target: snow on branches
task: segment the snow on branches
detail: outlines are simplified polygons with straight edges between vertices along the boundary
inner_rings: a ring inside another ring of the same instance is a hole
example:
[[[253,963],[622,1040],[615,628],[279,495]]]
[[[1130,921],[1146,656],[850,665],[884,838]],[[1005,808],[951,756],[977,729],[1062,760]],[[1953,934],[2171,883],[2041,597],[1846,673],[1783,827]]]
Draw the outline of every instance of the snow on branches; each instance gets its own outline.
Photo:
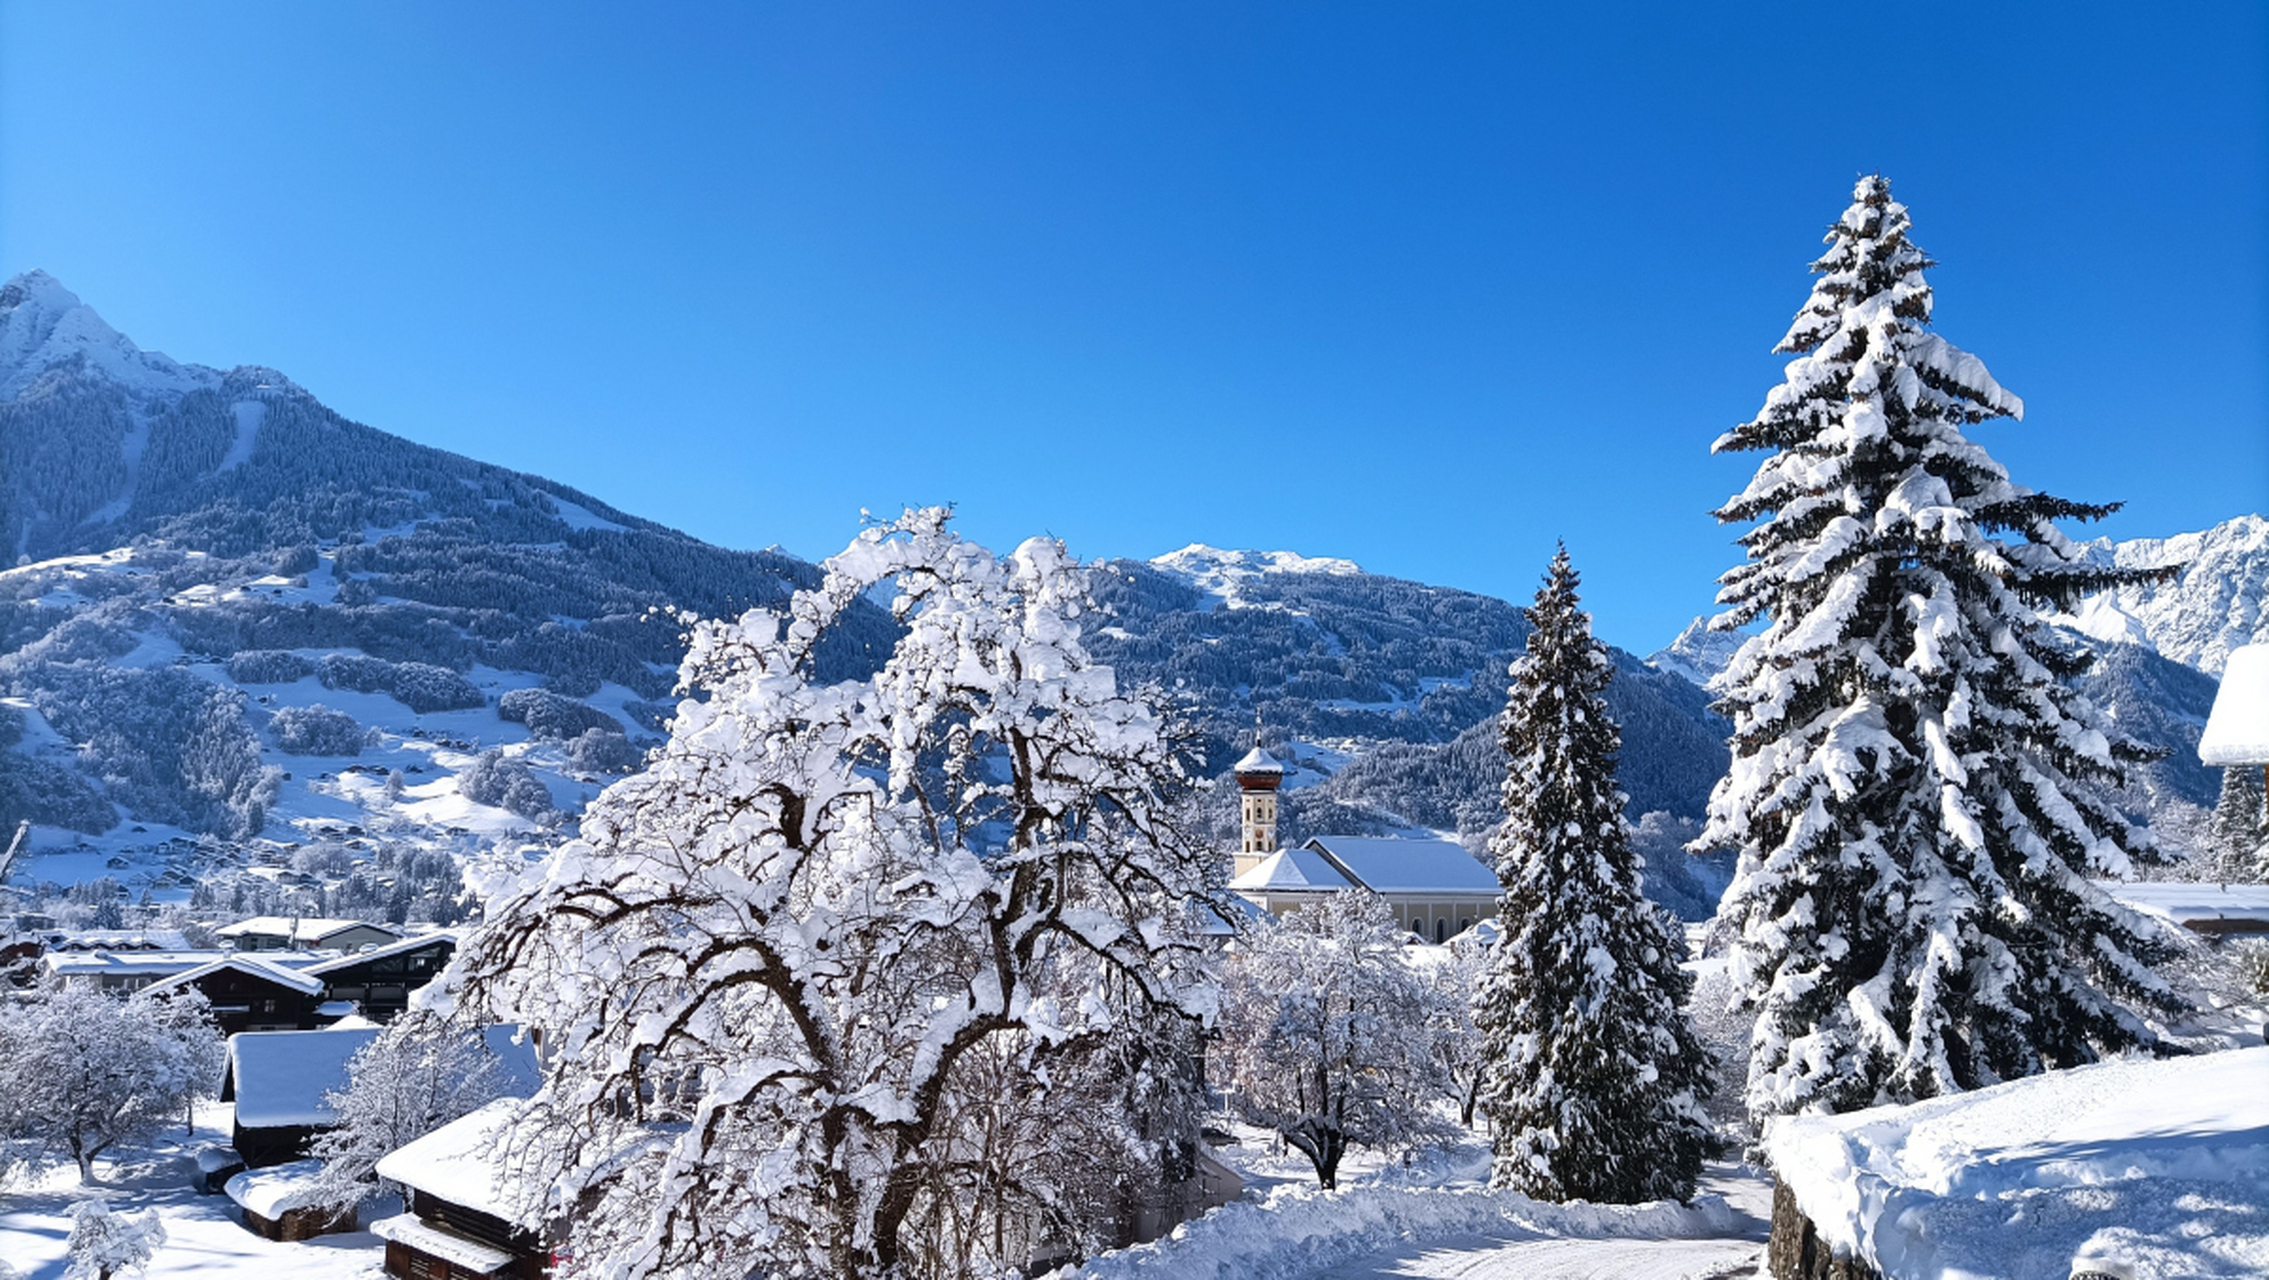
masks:
[[[83,1184],[95,1182],[93,1161],[118,1144],[152,1136],[167,1120],[185,1118],[195,1097],[211,1094],[219,1084],[225,1049],[203,996],[195,991],[121,999],[95,989],[67,986],[0,1009],[0,1136],[31,1147],[59,1148],[75,1159]]]
[[[129,1272],[142,1273],[168,1238],[159,1215],[153,1210],[136,1219],[112,1211],[105,1200],[97,1197],[78,1202],[70,1209],[73,1226],[66,1245],[67,1263],[64,1280],[110,1280]]]
[[[2093,565],[2053,522],[2100,517],[2115,508],[2074,503],[2017,486],[1964,428],[2024,411],[1977,359],[1926,329],[1933,300],[1906,213],[1881,177],[1867,177],[1828,234],[1811,296],[1778,349],[1795,355],[1758,416],[1717,440],[1715,451],[1764,451],[1756,476],[1716,514],[1726,522],[1755,522],[1741,538],[1748,560],[1721,578],[1719,630],[1768,620],[1733,658],[1720,708],[1734,720],[1732,771],[1716,788],[1701,846],[1737,849],[1740,861],[1720,916],[1738,932],[1731,972],[1739,999],[1757,1012],[1747,1094],[1752,1115],[1911,1100],[2081,1062],[2158,1039],[2128,1003],[2169,1010],[2179,1002],[2149,966],[2166,953],[2147,925],[2109,899],[2090,878],[2121,876],[2154,846],[2107,798],[2126,764],[2147,757],[2068,683],[2088,659],[2062,649],[2037,616],[2095,591],[2157,576]]]
[[[1251,1122],[1272,1126],[1311,1161],[1323,1189],[1335,1187],[1338,1164],[1351,1143],[1391,1149],[1445,1140],[1458,1132],[1436,1113],[1439,1098],[1456,1093],[1444,1055],[1435,1051],[1441,1027],[1437,990],[1404,959],[1405,939],[1383,899],[1362,890],[1345,890],[1261,924],[1237,943],[1224,980],[1221,1065],[1234,1089],[1234,1103]]]
[[[544,1030],[551,1070],[520,1122],[514,1160],[572,1214],[578,1265],[611,1277],[745,1275],[752,1269],[851,1277],[920,1269],[900,1235],[956,1143],[941,1127],[957,1069],[981,1047],[1010,1052],[1018,1089],[1047,1090],[1050,1062],[1157,1013],[1207,1017],[1213,1001],[1187,914],[1219,873],[1183,821],[1176,796],[1188,787],[1175,732],[1149,698],[1124,692],[1079,642],[1091,606],[1085,573],[1057,541],[1034,538],[1003,558],[950,532],[944,509],[921,509],[867,529],[784,607],[693,625],[672,738],[642,772],[607,789],[582,820],[582,837],[523,875],[501,881],[438,998]],[[877,587],[889,588],[900,635],[880,669],[867,678],[822,683],[816,652]]]
[[[1527,615],[1532,626],[1524,655],[1512,664],[1513,683],[1502,723],[1509,768],[1503,791],[1506,818],[1491,838],[1491,854],[1502,889],[1498,917],[1504,930],[1489,950],[1474,998],[1474,1019],[1485,1040],[1480,1105],[1495,1124],[1493,1183],[1543,1199],[1628,1203],[1690,1198],[1714,1136],[1700,1103],[1712,1088],[1708,1055],[1680,1008],[1691,989],[1679,928],[1643,894],[1642,861],[1631,847],[1614,771],[1621,734],[1600,697],[1615,669],[1577,602],[1578,577],[1563,546]]]

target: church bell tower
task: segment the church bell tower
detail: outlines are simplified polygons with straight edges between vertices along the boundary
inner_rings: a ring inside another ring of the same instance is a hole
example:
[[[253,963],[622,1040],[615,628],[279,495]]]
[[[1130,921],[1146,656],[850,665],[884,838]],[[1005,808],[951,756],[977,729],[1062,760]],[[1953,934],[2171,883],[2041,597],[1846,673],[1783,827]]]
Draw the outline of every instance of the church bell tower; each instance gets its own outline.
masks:
[[[1241,875],[1257,866],[1277,850],[1277,792],[1289,770],[1260,745],[1261,726],[1256,712],[1254,747],[1232,767],[1241,794],[1242,818],[1242,839],[1234,860],[1233,875]]]

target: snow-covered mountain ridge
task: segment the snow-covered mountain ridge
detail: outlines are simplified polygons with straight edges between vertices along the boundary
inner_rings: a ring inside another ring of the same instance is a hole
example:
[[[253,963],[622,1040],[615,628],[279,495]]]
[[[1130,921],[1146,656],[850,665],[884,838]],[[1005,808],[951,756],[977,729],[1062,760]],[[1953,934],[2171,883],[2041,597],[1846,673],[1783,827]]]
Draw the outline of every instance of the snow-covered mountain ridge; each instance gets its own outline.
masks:
[[[2104,537],[2084,544],[2097,562],[2122,568],[2184,567],[2175,579],[2158,585],[2126,587],[2088,597],[2070,614],[2052,615],[2050,620],[2099,641],[2136,645],[2211,676],[2219,676],[2230,651],[2245,644],[2269,642],[2269,519],[2246,513],[2197,532],[2116,542]],[[1744,637],[1708,631],[1705,618],[1698,618],[1673,641],[1647,658],[1651,665],[1709,687],[1724,670]]]
[[[219,384],[221,371],[194,365],[183,365],[158,352],[143,351],[46,272],[33,269],[0,286],[0,399],[14,398],[53,368],[85,368],[136,399],[179,394]]]
[[[2126,569],[2183,565],[2174,581],[2154,586],[2130,586],[2091,597],[2072,615],[2058,620],[2096,639],[2145,644],[2159,654],[2218,677],[2233,649],[2249,643],[2269,642],[2269,519],[2247,513],[2196,532],[2118,542],[2100,538],[2088,544],[2095,558]]]

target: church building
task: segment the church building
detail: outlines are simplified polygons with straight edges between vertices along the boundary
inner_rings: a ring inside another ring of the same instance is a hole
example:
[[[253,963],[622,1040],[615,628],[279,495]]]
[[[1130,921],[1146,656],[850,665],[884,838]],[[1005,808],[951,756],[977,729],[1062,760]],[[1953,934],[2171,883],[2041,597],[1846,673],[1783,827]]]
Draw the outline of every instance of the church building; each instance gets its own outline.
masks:
[[[1427,941],[1441,942],[1495,915],[1500,887],[1493,871],[1459,845],[1448,840],[1331,836],[1316,836],[1295,849],[1277,847],[1277,792],[1291,771],[1258,745],[1232,768],[1241,793],[1242,835],[1232,868],[1231,890],[1273,915],[1297,909],[1333,892],[1359,887],[1380,895],[1394,911],[1398,926]]]

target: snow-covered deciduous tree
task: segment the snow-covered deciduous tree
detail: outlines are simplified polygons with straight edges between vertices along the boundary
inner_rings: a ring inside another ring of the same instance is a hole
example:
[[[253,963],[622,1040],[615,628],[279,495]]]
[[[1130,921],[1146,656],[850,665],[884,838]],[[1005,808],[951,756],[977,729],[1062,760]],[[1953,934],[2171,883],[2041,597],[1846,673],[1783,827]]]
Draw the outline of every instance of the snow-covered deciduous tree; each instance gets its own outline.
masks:
[[[1500,885],[1500,938],[1490,950],[1474,998],[1474,1018],[1486,1041],[1480,1104],[1495,1126],[1492,1183],[1542,1199],[1624,1203],[1690,1198],[1714,1136],[1700,1102],[1712,1088],[1709,1056],[1680,1008],[1691,990],[1680,927],[1644,895],[1643,862],[1632,848],[1614,773],[1621,734],[1600,697],[1615,669],[1579,604],[1577,574],[1563,546],[1527,614],[1532,627],[1523,656],[1515,660],[1502,730],[1509,767],[1502,794],[1506,816],[1489,846]]]
[[[1011,1086],[1037,1096],[1049,1088],[1051,1062],[1108,1038],[1132,1016],[1208,1016],[1214,997],[1187,914],[1220,878],[1211,856],[1183,825],[1181,740],[1148,696],[1125,692],[1079,641],[1092,607],[1085,573],[1055,540],[1032,539],[1004,558],[951,533],[944,509],[925,509],[867,529],[784,607],[692,626],[679,705],[668,744],[593,802],[575,842],[493,886],[486,917],[430,1000],[546,1030],[547,1080],[514,1129],[513,1163],[569,1206],[578,1265],[621,1278],[806,1274],[864,1278],[914,1272],[903,1232],[961,1147],[947,1130],[949,1089],[975,1053],[1008,1053]],[[825,682],[817,660],[859,600],[890,588],[900,636],[872,677]]]
[[[97,1197],[76,1202],[71,1208],[72,1228],[66,1247],[66,1280],[109,1280],[128,1272],[142,1272],[168,1238],[158,1214],[153,1210],[136,1219],[112,1211],[105,1200]]]
[[[1758,416],[1720,437],[1714,450],[1765,452],[1754,479],[1716,514],[1742,524],[1747,561],[1721,578],[1719,630],[1768,621],[1734,656],[1720,709],[1734,721],[1731,771],[1714,792],[1701,845],[1739,853],[1720,919],[1738,934],[1730,959],[1737,997],[1757,1013],[1746,1094],[1752,1115],[1912,1100],[2078,1063],[2160,1040],[2140,1009],[2172,1010],[2180,1000],[2150,966],[2168,954],[2162,938],[2093,883],[2156,855],[2148,832],[2130,824],[2107,797],[2126,764],[2149,758],[2068,683],[2090,660],[2059,645],[2037,613],[2072,609],[2084,594],[2161,575],[2096,566],[2054,523],[2111,512],[2019,487],[1964,430],[2024,410],[1979,361],[1930,331],[1929,259],[1908,239],[1909,217],[1881,177],[1867,177],[1829,233],[1811,296],[1777,350],[1796,354]]]
[[[44,993],[23,1003],[0,1008],[0,1134],[36,1149],[61,1149],[75,1160],[83,1183],[94,1183],[93,1161],[121,1142],[144,1139],[187,1111],[194,1098],[217,1089],[222,1045],[202,995],[193,991],[119,999],[94,990],[74,987]]]
[[[1322,1188],[1334,1188],[1340,1161],[1351,1144],[1393,1149],[1447,1140],[1456,1133],[1436,1112],[1436,1102],[1450,1089],[1447,1073],[1433,1051],[1434,993],[1402,955],[1406,942],[1385,902],[1371,893],[1347,889],[1259,925],[1239,941],[1222,980],[1221,1063],[1240,1111],[1254,1123],[1269,1125],[1311,1161]]]
[[[378,1190],[374,1166],[384,1155],[477,1109],[501,1095],[505,1082],[504,1068],[479,1029],[452,1024],[424,1010],[412,1010],[400,1016],[349,1061],[347,1088],[326,1094],[326,1102],[337,1118],[336,1126],[316,1136],[310,1153],[325,1163],[309,1203],[344,1209],[360,1203]]]
[[[2232,881],[2269,880],[2269,821],[2265,821],[2265,788],[2262,768],[2251,764],[2225,767],[2210,829],[2221,878]]]
[[[1420,977],[1427,987],[1430,1001],[1429,1045],[1451,1099],[1457,1108],[1461,1127],[1471,1128],[1486,1067],[1486,1044],[1474,1019],[1473,997],[1483,974],[1489,947],[1470,931],[1456,936],[1436,952],[1418,960]]]

